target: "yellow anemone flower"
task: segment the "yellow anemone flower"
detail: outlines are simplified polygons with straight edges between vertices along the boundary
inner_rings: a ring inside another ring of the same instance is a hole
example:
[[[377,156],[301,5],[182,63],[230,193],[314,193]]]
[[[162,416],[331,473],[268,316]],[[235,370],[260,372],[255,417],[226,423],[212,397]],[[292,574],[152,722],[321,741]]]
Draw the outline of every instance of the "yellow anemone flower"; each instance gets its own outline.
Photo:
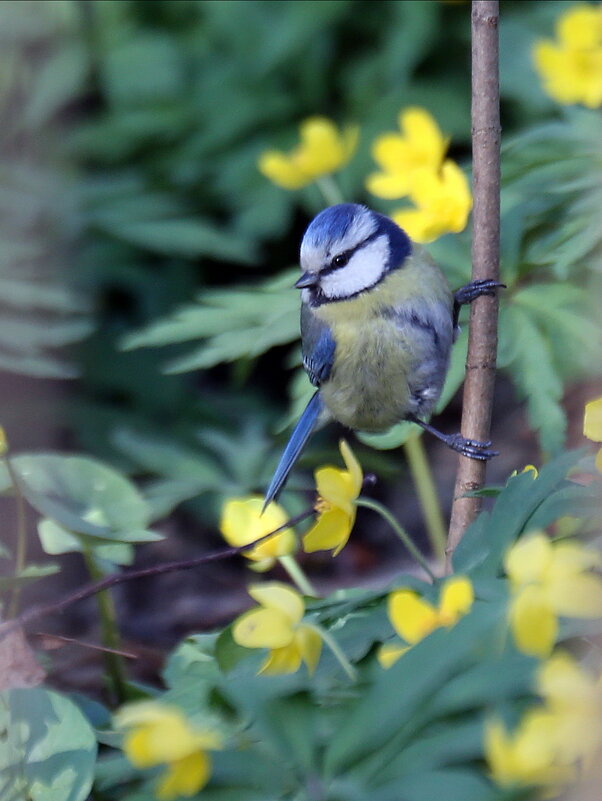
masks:
[[[585,409],[583,433],[585,437],[595,442],[602,442],[602,398],[599,398],[586,404]],[[596,467],[602,474],[602,447],[596,457]]]
[[[314,471],[318,495],[316,506],[318,517],[317,521],[303,537],[303,548],[307,553],[321,550],[333,550],[333,556],[337,555],[347,543],[355,521],[356,513],[355,501],[360,494],[363,482],[363,475],[361,467],[346,440],[340,440],[339,445],[341,454],[346,466],[346,470],[329,466]]]
[[[602,612],[602,582],[599,577],[588,572],[590,568],[600,566],[602,560],[599,554],[576,543],[564,541],[554,543],[542,532],[536,532],[521,538],[507,553],[504,564],[511,586],[512,595],[509,614],[510,624],[517,647],[523,652],[534,656],[545,657],[550,654],[556,639],[558,629],[557,616],[584,618],[598,618]]]
[[[232,546],[239,547],[253,542],[284,525],[288,519],[288,515],[279,504],[272,502],[262,515],[263,499],[259,496],[249,496],[244,498],[231,498],[224,504],[220,524],[220,530],[225,540]],[[244,552],[244,556],[256,563],[252,568],[258,571],[270,570],[277,558],[291,554],[295,550],[296,539],[292,528],[286,528],[279,533],[266,539],[253,548]]]
[[[234,641],[245,648],[268,648],[270,653],[258,672],[272,675],[294,673],[304,661],[310,673],[314,671],[320,657],[322,642],[319,633],[312,627],[301,622],[305,611],[304,603],[300,594],[286,585],[278,582],[251,585],[248,590],[252,598],[258,602],[260,606],[245,613],[234,622],[232,633]]]
[[[572,780],[575,776],[575,770],[570,766],[558,763],[557,742],[553,715],[546,708],[535,708],[525,714],[516,730],[511,735],[502,722],[496,719],[487,722],[485,730],[485,755],[494,781],[503,786],[541,786],[549,790],[558,789]]]
[[[261,155],[258,164],[260,172],[276,185],[288,190],[296,190],[312,183],[316,178],[335,172],[348,162],[356,150],[359,139],[359,126],[347,126],[340,132],[332,121],[324,117],[313,117],[305,120],[300,127],[300,144],[288,154],[277,150],[268,150]]]
[[[555,100],[563,104],[580,103],[590,108],[598,108],[602,102],[602,7],[598,5],[581,4],[572,7],[559,17],[556,27],[557,40],[541,40],[534,46],[533,55],[535,66],[543,82],[545,91]]]
[[[472,583],[467,577],[457,576],[445,581],[441,589],[439,605],[436,607],[410,590],[406,589],[397,590],[390,594],[388,600],[388,616],[396,632],[409,645],[403,646],[392,644],[383,645],[379,651],[378,658],[381,665],[388,669],[410,647],[423,639],[435,629],[441,627],[450,627],[470,611],[474,598]]]
[[[372,155],[382,170],[367,177],[366,187],[373,194],[384,199],[395,199],[408,195],[411,190],[415,171],[425,168],[435,173],[439,170],[450,140],[443,136],[436,122],[429,112],[420,107],[408,107],[399,113],[399,126],[402,133],[387,133],[380,136],[373,142]]]
[[[120,709],[115,716],[116,727],[126,729],[123,748],[128,759],[135,767],[143,769],[164,764],[166,768],[155,789],[155,796],[161,801],[169,801],[178,797],[195,795],[208,781],[211,771],[211,760],[205,751],[221,749],[223,740],[214,732],[193,727],[179,708],[153,701],[128,704]]]
[[[583,763],[586,768],[592,766],[602,743],[602,686],[599,680],[583,669],[573,657],[567,652],[560,651],[553,654],[539,669],[537,675],[537,690],[545,701],[547,708],[555,715],[555,729],[558,751],[562,760],[568,763]]]
[[[447,159],[438,173],[428,169],[417,170],[413,175],[409,196],[415,207],[396,211],[389,216],[416,242],[421,243],[431,242],[446,233],[463,231],[466,226],[472,205],[472,196],[466,176],[455,162]]]

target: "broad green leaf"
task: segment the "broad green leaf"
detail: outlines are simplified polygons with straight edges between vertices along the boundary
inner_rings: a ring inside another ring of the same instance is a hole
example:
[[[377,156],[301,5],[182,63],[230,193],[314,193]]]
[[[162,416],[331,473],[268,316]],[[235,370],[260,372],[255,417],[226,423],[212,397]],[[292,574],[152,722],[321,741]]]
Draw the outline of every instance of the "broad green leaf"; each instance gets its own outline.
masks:
[[[59,565],[53,563],[49,563],[41,565],[30,563],[19,573],[12,576],[0,576],[0,592],[15,587],[21,587],[27,585],[47,576],[55,574],[60,571]]]
[[[97,558],[116,564],[127,565],[132,563],[134,554],[130,539],[128,542],[112,541],[108,538],[92,537],[70,531],[61,526],[54,521],[46,518],[38,521],[38,533],[44,551],[51,555],[73,552],[82,552],[93,551]],[[160,537],[153,533],[152,542]],[[133,532],[128,532],[126,537],[130,537]],[[150,541],[142,539],[137,541]]]
[[[37,688],[8,691],[2,694],[0,706],[0,728],[3,732],[0,742],[0,794],[2,798],[27,799],[31,801],[86,801],[90,792],[94,773],[97,745],[92,728],[77,706],[67,698],[53,691]]]
[[[149,510],[141,494],[128,480],[116,471],[91,458],[48,453],[17,455],[11,460],[23,494],[39,513],[48,517],[70,531],[110,540],[149,541],[160,537],[145,530],[149,516]]]
[[[370,792],[370,801],[390,801],[397,798],[401,798],[405,801],[432,801],[436,799],[445,799],[445,801],[497,801],[499,797],[498,790],[485,779],[481,771],[465,769],[450,769],[404,775],[394,782]]]

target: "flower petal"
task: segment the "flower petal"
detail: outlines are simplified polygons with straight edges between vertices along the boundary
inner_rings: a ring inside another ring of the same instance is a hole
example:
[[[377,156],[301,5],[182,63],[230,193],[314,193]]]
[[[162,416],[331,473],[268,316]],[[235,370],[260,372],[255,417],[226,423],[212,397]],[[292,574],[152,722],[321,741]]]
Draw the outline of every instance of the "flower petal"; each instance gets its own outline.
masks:
[[[532,586],[526,586],[511,602],[509,617],[510,625],[517,649],[526,654],[543,658],[549,656],[555,643],[558,631],[558,625],[556,615],[539,588]]]
[[[322,647],[322,640],[319,633],[312,626],[302,625],[297,629],[295,637],[297,645],[302,658],[306,665],[310,674],[313,674],[319,661]]]
[[[300,126],[301,144],[297,153],[301,168],[307,173],[315,177],[333,172],[345,163],[353,153],[357,144],[359,130],[356,126],[348,128],[344,140],[340,135],[338,130],[332,121],[324,117],[312,117],[304,121]]]
[[[420,597],[412,591],[406,589],[395,591],[388,596],[388,613],[390,621],[398,634],[409,644],[417,643],[430,633],[438,624],[438,617],[437,612],[431,604]]]
[[[354,492],[354,497],[359,496],[363,482],[363,474],[362,469],[350,446],[344,439],[339,441],[339,448],[349,474]]]
[[[408,195],[411,188],[410,174],[408,172],[404,173],[378,173],[374,172],[368,176],[365,183],[367,189],[371,194],[384,199],[397,199]]]
[[[189,797],[194,795],[206,785],[211,772],[211,760],[204,752],[200,751],[170,764],[158,783],[156,789],[156,796],[159,801],[171,801],[179,797]]]
[[[351,514],[353,507],[352,501],[355,497],[354,488],[351,477],[348,471],[329,466],[325,466],[315,471],[315,476],[317,491],[320,497],[327,501],[330,505],[337,507],[343,510],[349,515]]]
[[[548,590],[548,598],[555,611],[562,616],[592,619],[602,617],[602,578],[592,574],[581,574],[570,578],[568,577],[556,582],[550,582]]]
[[[513,587],[517,588],[530,583],[541,581],[552,561],[552,545],[546,535],[541,532],[535,532],[521,537],[510,549],[506,555],[504,562],[504,567]]]
[[[278,609],[270,609],[262,608],[250,610],[237,619],[233,625],[232,634],[234,641],[241,646],[248,648],[279,648],[287,646],[292,642],[294,633],[289,616],[284,612]]]
[[[302,619],[305,609],[304,603],[302,597],[299,592],[284,583],[278,582],[268,582],[264,583],[250,585],[248,589],[249,595],[261,605],[267,609],[272,609],[281,612],[286,615],[292,625],[296,624]]]
[[[443,136],[440,129],[432,115],[425,108],[415,107],[408,107],[400,113],[399,118],[400,127],[405,134],[408,141],[417,153],[422,153],[422,163],[437,170],[442,160],[449,140]]]
[[[271,650],[267,658],[259,670],[259,674],[272,675],[276,675],[293,673],[297,671],[301,665],[302,657],[298,643],[295,638],[291,644],[285,647]]]
[[[410,646],[403,646],[391,643],[392,644],[383,644],[379,649],[377,653],[377,658],[382,668],[387,669],[393,665],[396,661],[412,647]]]
[[[263,153],[260,157],[258,163],[258,168],[261,173],[276,185],[288,190],[295,190],[311,184],[315,176],[308,175],[289,157],[285,153],[271,150]]]
[[[303,549],[307,553],[323,550],[334,550],[333,555],[337,555],[346,544],[349,538],[355,519],[355,511],[351,517],[342,509],[334,508],[320,514],[316,522],[303,537]]]
[[[449,579],[445,582],[441,591],[439,610],[441,621],[445,625],[453,625],[461,617],[471,610],[474,599],[474,593],[472,583],[468,578],[461,576],[457,576]]]
[[[285,524],[289,518],[284,509],[276,503],[270,503],[263,513],[263,499],[257,495],[240,498],[231,498],[224,505],[220,522],[220,531],[228,543],[236,547],[246,545],[257,540]],[[296,544],[296,539],[292,529],[288,528],[260,543],[254,548],[244,552],[244,556],[255,561],[273,560],[277,557],[292,553]]]
[[[583,430],[584,436],[593,441],[598,442],[602,442],[602,397],[598,399],[588,402],[585,407]]]

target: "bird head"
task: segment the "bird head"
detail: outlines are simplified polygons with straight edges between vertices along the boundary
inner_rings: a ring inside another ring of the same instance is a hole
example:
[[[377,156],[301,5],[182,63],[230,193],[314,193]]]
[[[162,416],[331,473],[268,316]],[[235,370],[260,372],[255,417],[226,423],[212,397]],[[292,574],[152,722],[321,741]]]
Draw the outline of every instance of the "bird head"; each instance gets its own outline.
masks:
[[[313,306],[349,299],[376,286],[390,271],[401,267],[411,251],[411,243],[406,234],[390,219],[359,204],[339,204],[328,208],[319,213],[308,226],[301,245],[300,261],[303,274],[294,286],[303,290],[303,300]]]

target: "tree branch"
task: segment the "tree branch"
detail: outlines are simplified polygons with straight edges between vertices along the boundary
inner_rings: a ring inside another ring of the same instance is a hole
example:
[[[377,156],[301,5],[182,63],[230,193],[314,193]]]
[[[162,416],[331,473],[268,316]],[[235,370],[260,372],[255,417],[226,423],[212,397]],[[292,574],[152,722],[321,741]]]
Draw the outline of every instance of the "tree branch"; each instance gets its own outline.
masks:
[[[473,159],[473,199],[472,280],[487,279],[499,280],[500,186],[499,49],[498,40],[499,0],[472,0],[472,137]],[[462,434],[468,438],[483,441],[489,439],[496,366],[498,297],[480,296],[471,306],[468,350],[463,398]],[[482,486],[485,480],[486,462],[460,456],[446,552],[446,569],[450,573],[452,555],[467,528],[480,511],[480,498],[461,496]]]

